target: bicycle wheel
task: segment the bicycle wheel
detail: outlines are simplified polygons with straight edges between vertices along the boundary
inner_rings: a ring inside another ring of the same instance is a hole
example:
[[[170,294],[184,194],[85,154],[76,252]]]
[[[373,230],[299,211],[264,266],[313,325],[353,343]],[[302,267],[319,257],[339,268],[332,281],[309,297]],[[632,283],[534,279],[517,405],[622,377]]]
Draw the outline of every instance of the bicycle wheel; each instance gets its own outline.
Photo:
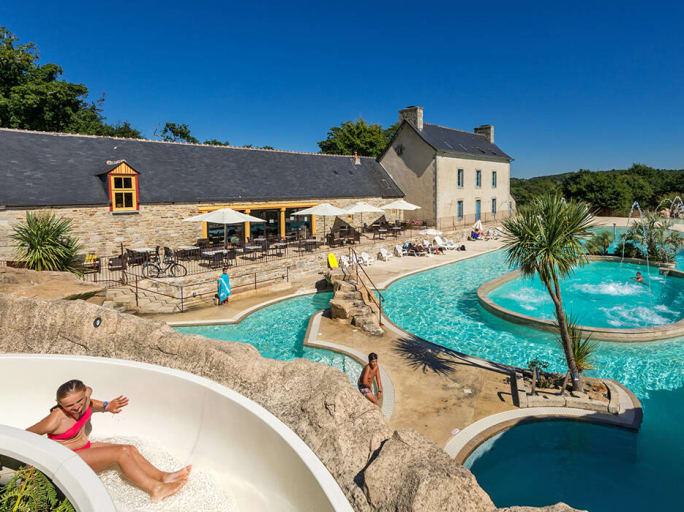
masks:
[[[142,275],[147,278],[155,278],[159,276],[160,272],[160,268],[156,264],[148,262],[143,265],[142,270]]]
[[[183,265],[176,263],[175,263],[170,266],[169,270],[169,275],[172,277],[183,277],[187,275],[187,269]]]

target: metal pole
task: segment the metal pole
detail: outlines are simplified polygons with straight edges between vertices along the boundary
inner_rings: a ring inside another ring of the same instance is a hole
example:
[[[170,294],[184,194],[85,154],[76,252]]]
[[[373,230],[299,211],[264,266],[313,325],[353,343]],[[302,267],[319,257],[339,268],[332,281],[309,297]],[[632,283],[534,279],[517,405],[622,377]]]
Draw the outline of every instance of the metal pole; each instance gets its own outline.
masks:
[[[180,286],[181,296],[181,312],[184,312],[184,289],[183,285]]]
[[[257,288],[257,274],[258,273],[254,272],[254,287],[256,291]]]
[[[138,296],[138,277],[136,273],[135,286],[135,291],[136,303],[136,307],[140,306],[139,305]]]

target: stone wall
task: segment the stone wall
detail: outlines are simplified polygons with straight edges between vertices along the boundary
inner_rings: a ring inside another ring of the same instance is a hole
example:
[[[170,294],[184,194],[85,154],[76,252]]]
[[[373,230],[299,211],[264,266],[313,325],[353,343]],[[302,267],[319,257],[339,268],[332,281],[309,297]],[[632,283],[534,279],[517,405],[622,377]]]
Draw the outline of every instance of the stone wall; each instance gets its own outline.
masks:
[[[183,222],[182,219],[197,215],[199,206],[210,206],[217,203],[196,204],[141,204],[139,213],[112,214],[106,206],[89,206],[30,209],[13,208],[0,210],[0,260],[11,260],[15,257],[10,236],[14,227],[24,220],[27,212],[46,211],[71,220],[73,225],[73,231],[80,241],[84,251],[92,251],[102,256],[118,254],[122,244],[126,247],[145,247],[190,245],[202,236],[202,223]],[[371,198],[333,199],[313,200],[309,202],[329,202],[342,208],[362,199],[376,207],[390,202],[394,199]],[[356,226],[362,225],[362,221],[369,224],[383,214],[362,214],[347,216],[342,219],[327,219],[328,228],[334,220],[338,225],[344,221]],[[317,236],[323,236],[324,223],[322,217],[317,217]],[[385,216],[391,221],[398,219],[389,210]],[[252,203],[240,201],[239,205],[260,204],[268,204],[268,202]],[[253,210],[252,215],[259,217],[259,210]],[[232,203],[221,203],[221,206],[230,206]],[[281,201],[276,204],[286,204]]]
[[[449,458],[446,452],[412,430],[392,431],[380,410],[360,395],[340,370],[304,359],[286,362],[262,358],[256,349],[246,344],[214,341],[195,335],[182,335],[164,324],[124,314],[81,301],[54,301],[22,298],[0,294],[0,353],[31,353],[74,354],[135,360],[187,371],[222,384],[261,404],[291,428],[316,454],[337,481],[356,511],[436,511],[489,512],[496,508],[468,470]],[[92,324],[97,316],[103,320],[97,329]],[[561,505],[553,509],[559,512],[573,509]]]

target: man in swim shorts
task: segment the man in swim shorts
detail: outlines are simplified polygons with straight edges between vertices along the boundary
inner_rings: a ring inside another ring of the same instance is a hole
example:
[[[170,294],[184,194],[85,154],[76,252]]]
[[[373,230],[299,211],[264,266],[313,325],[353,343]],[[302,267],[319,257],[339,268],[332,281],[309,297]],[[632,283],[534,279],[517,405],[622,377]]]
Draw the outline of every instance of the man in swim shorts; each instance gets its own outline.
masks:
[[[643,283],[644,281],[644,280],[641,273],[639,272],[637,272],[636,275],[636,277],[634,278],[636,282]]]
[[[377,359],[378,357],[376,353],[370,353],[368,357],[369,362],[364,368],[359,378],[358,385],[359,390],[368,400],[377,405],[380,398],[383,392]],[[377,398],[373,395],[372,388],[374,378],[376,382],[377,392]]]

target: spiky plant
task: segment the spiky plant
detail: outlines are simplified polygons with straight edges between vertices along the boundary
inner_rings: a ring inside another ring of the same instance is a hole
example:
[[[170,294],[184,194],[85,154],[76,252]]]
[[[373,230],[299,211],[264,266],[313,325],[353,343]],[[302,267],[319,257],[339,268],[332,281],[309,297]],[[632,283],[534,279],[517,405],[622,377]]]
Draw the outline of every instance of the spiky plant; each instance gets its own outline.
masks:
[[[623,236],[625,243],[625,256],[628,256],[627,245],[631,243],[633,256],[645,259],[647,250],[649,259],[664,262],[673,262],[677,252],[684,244],[684,239],[679,232],[672,229],[673,221],[669,219],[664,219],[650,212],[645,212],[643,220],[638,220],[631,224]]]
[[[591,235],[590,228],[594,218],[586,204],[573,201],[566,202],[559,194],[537,196],[531,203],[519,209],[518,215],[505,219],[503,223],[508,263],[519,268],[524,275],[531,276],[537,274],[546,288],[553,302],[568,367],[575,375],[579,376],[571,341],[567,326],[559,280],[569,275],[578,267],[588,263],[588,258],[583,241]],[[580,381],[572,379],[574,388],[579,389]]]
[[[583,371],[596,369],[595,362],[593,354],[597,347],[597,343],[591,340],[591,334],[585,337],[576,319],[568,316],[566,319],[568,333],[570,337],[572,349],[578,371],[581,375]],[[563,341],[560,336],[555,339],[563,347]]]
[[[71,235],[72,226],[70,220],[56,217],[53,213],[35,213],[27,212],[25,221],[14,228],[13,233],[10,237],[16,242],[15,248],[18,260],[22,262],[26,268],[41,271],[67,271],[79,273],[75,266],[75,262],[80,246],[77,239]]]
[[[587,240],[586,246],[588,254],[599,255],[608,255],[610,247],[614,239],[613,235],[608,231],[602,231],[598,233],[594,233],[592,237]]]

